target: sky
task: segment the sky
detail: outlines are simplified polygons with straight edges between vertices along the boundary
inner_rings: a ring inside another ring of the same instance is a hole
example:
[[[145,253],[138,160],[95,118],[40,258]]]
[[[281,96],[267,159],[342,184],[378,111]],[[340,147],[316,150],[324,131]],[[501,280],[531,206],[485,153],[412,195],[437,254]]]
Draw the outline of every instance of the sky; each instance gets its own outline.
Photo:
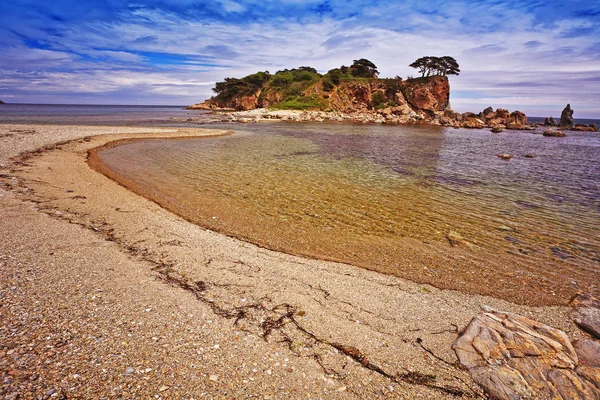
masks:
[[[0,4],[0,100],[13,103],[179,105],[194,104],[212,96],[215,82],[256,72],[310,66],[323,73],[364,57],[375,63],[383,77],[417,77],[419,72],[407,66],[421,56],[452,56],[460,63],[461,75],[451,77],[451,107],[459,112],[483,110],[487,106],[521,110],[530,116],[558,116],[566,104],[570,103],[577,118],[600,118],[600,1],[486,0],[482,1],[296,0],[161,0],[80,0],[76,1],[2,0]]]

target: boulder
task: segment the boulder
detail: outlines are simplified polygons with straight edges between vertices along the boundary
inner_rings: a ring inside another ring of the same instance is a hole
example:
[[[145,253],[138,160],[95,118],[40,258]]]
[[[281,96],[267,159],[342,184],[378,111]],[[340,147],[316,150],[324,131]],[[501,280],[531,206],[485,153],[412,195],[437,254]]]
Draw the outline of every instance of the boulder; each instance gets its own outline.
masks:
[[[574,122],[573,119],[573,114],[574,110],[571,109],[570,104],[567,104],[565,108],[563,110],[561,114],[560,122],[560,126],[565,127],[573,127]]]
[[[513,156],[509,153],[503,153],[501,154],[497,154],[497,158],[498,157],[504,160],[510,160],[512,157]]]
[[[558,124],[556,120],[552,117],[547,117],[549,118],[545,118],[544,125],[547,126],[558,126]]]
[[[587,307],[578,307],[574,309],[569,313],[569,317],[583,330],[587,332],[596,338],[600,340],[600,308],[591,307]]]
[[[550,137],[564,137],[566,136],[563,131],[558,131],[550,129],[548,129],[543,132],[543,136]]]
[[[525,130],[525,125],[509,122],[510,123],[506,124],[506,129],[513,130]]]
[[[492,119],[496,117],[496,113],[494,111],[492,107],[488,107],[482,111],[479,115],[479,117],[487,122],[487,120]]]
[[[489,309],[475,316],[460,334],[453,346],[461,364],[465,366],[476,383],[483,387],[490,397],[497,399],[600,399],[600,382],[596,377],[596,369],[588,365],[579,365],[578,355],[565,333],[551,327],[516,314],[496,311]]]
[[[499,126],[494,126],[491,130],[492,133],[500,133],[504,130]]]
[[[503,119],[501,120],[507,121],[510,116],[510,112],[508,110],[500,108],[499,107],[496,111],[496,118]]]
[[[509,125],[508,124],[512,124],[521,126],[525,126],[527,123],[527,119],[526,115],[522,112],[521,112],[517,110],[513,112],[509,115],[507,127]]]
[[[591,126],[589,126],[582,124],[578,124],[571,128],[570,129],[570,130],[575,131],[579,131],[594,132],[598,131],[598,130],[597,126],[594,127],[590,125]]]
[[[461,123],[461,126],[465,128],[476,129],[481,129],[485,127],[485,122],[480,119],[476,117],[468,117],[464,118],[463,116],[463,119]]]
[[[598,132],[599,130],[599,128],[597,124],[590,124],[589,127],[592,128],[594,132]]]
[[[594,340],[582,338],[577,340],[573,342],[573,346],[578,356],[578,360],[580,365],[586,365],[597,368],[600,368],[600,342]]]
[[[6,104],[1,100],[0,100],[0,104]]]

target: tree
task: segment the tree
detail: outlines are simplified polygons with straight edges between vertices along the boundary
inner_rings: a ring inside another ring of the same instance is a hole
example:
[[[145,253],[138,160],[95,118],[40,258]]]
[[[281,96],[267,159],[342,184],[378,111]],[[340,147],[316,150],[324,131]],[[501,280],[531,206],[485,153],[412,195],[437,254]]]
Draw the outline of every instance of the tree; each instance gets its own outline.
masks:
[[[375,64],[368,60],[363,58],[364,59],[354,60],[352,65],[350,68],[351,75],[355,77],[372,78],[377,78],[379,73]]]
[[[418,69],[418,70],[422,75],[422,77],[434,75],[440,75],[444,76],[449,75],[459,75],[460,70],[458,64],[454,58],[449,56],[440,57],[426,56],[418,59],[408,66]]]

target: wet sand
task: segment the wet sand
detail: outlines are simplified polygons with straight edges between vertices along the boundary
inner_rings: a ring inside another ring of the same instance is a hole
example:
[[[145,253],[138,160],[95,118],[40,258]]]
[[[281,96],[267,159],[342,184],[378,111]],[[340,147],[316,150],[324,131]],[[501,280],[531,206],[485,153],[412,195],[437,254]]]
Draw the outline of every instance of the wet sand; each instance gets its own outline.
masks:
[[[453,398],[457,392],[473,398],[484,396],[465,371],[456,366],[456,357],[450,347],[460,330],[484,305],[521,314],[565,331],[573,338],[580,334],[567,317],[566,307],[529,307],[489,297],[436,288],[345,264],[308,259],[273,251],[194,225],[91,169],[86,162],[88,151],[118,139],[212,135],[225,132],[102,127],[0,125],[2,239],[1,295],[0,363],[7,393],[19,393],[24,398],[35,398],[51,390],[82,398],[109,396],[176,398],[205,396],[209,398]]]

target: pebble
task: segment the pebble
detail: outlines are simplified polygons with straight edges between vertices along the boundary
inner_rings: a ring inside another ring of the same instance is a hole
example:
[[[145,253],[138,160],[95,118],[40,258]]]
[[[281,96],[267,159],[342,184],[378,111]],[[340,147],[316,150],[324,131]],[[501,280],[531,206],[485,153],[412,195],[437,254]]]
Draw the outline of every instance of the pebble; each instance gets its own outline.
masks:
[[[214,381],[213,382],[218,380],[218,376],[216,375],[210,375],[209,378],[210,381]]]
[[[133,368],[131,367],[127,367],[125,373],[125,375],[131,375],[135,372]]]

